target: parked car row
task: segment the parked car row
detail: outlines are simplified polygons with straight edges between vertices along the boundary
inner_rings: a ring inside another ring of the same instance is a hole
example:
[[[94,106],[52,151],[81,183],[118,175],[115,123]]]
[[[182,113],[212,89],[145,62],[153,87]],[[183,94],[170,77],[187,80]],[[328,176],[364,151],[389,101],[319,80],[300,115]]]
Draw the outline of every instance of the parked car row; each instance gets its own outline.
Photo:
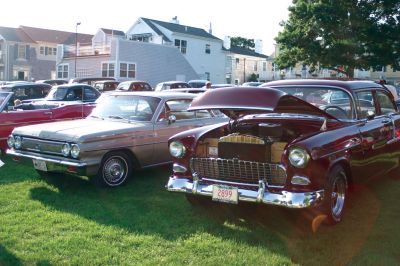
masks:
[[[209,90],[197,95],[169,90],[161,92],[127,92],[117,91],[103,94],[89,116],[84,119],[18,127],[14,129],[9,137],[7,154],[16,161],[28,163],[41,174],[65,173],[88,176],[98,184],[113,187],[124,184],[139,169],[173,162],[172,173],[166,186],[168,191],[184,193],[190,202],[195,203],[211,200],[231,204],[242,202],[276,205],[288,208],[306,209],[325,216],[328,223],[335,224],[342,220],[348,201],[349,188],[359,181],[381,176],[399,167],[400,131],[400,116],[392,94],[380,84],[366,81],[310,80],[283,80],[266,83],[259,87],[234,87]]]

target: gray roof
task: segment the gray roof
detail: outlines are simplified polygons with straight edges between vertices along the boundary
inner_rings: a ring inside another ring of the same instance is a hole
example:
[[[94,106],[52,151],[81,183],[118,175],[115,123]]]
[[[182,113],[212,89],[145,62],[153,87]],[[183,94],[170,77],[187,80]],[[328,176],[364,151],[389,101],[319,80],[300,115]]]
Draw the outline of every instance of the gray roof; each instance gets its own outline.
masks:
[[[119,30],[109,29],[101,28],[101,29],[105,34],[110,35],[125,36],[125,33],[124,32]]]
[[[76,34],[71,32],[67,32],[55,30],[51,30],[39,28],[35,28],[26,26],[21,26],[18,28],[0,27],[0,35],[7,41],[19,42],[30,43],[44,42],[58,44],[74,44]],[[91,43],[93,35],[78,33],[78,42],[83,43]]]
[[[7,41],[19,42],[30,43],[35,43],[35,41],[30,38],[24,31],[18,28],[2,27],[0,27],[0,35]]]
[[[191,35],[199,37],[208,38],[217,40],[221,40],[220,39],[214,36],[203,29],[193,27],[174,23],[160,21],[146,18],[140,18],[144,21],[158,34],[168,39],[155,25],[158,25],[167,29],[173,32]]]
[[[253,50],[247,48],[239,47],[232,46],[228,51],[230,51],[232,53],[244,55],[256,57],[265,58],[265,59],[270,58],[266,55],[258,53]]]

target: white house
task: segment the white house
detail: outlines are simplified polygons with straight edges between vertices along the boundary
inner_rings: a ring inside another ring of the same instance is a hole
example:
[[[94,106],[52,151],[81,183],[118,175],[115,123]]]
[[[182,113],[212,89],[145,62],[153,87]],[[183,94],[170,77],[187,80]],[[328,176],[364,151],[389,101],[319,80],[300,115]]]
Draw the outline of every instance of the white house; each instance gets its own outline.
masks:
[[[126,34],[128,39],[134,41],[147,42],[167,46],[176,47],[191,65],[196,72],[200,79],[207,79],[214,83],[226,83],[225,70],[226,53],[223,49],[223,41],[203,29],[182,25],[180,24],[176,17],[170,22],[166,22],[140,17],[129,29]]]
[[[130,41],[115,35],[110,41],[105,41],[103,45],[97,44],[78,45],[78,47],[65,45],[59,45],[57,52],[57,78],[63,78],[67,79],[77,77],[113,77],[120,81],[137,79],[146,81],[154,87],[159,82],[171,80],[183,80],[197,79],[198,77],[195,71],[181,53],[176,48],[157,44]],[[93,37],[93,41],[99,40]]]

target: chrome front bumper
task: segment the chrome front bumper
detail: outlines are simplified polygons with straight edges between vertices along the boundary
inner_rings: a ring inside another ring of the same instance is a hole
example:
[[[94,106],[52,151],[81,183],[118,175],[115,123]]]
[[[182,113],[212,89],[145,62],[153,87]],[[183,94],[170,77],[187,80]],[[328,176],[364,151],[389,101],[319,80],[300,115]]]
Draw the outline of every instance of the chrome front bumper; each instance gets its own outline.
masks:
[[[31,153],[23,153],[19,151],[8,149],[5,154],[9,155],[14,161],[20,161],[27,164],[27,161],[38,160],[46,162],[47,168],[49,172],[57,172],[74,174],[81,175],[88,175],[87,171],[88,165],[82,162],[74,162],[66,160],[50,158],[35,154]],[[68,168],[72,167],[77,171],[71,172]]]
[[[296,192],[282,191],[279,193],[273,193],[265,189],[265,185],[256,191],[238,188],[238,199],[239,201],[259,203],[282,206],[290,208],[305,208],[317,206],[322,202],[324,195],[324,190],[321,190],[309,192]],[[189,193],[190,194],[194,194],[212,197],[212,193],[213,185],[203,185],[198,182],[183,178],[178,178],[171,176],[166,187],[168,191]]]

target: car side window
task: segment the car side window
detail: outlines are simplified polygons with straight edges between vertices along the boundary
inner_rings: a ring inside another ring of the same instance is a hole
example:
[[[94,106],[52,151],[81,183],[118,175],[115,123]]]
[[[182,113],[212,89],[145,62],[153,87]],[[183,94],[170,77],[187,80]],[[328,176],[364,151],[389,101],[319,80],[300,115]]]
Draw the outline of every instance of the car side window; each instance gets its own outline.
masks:
[[[88,101],[89,100],[95,100],[97,98],[97,94],[92,89],[88,88],[84,88],[84,100]]]
[[[189,107],[192,100],[186,99],[181,99],[177,100],[171,100],[166,102],[167,109],[169,109],[169,110],[166,115],[168,116],[173,115],[176,117],[176,121],[183,120],[191,119],[195,119],[196,115],[194,111],[186,111]]]
[[[358,114],[358,118],[361,119],[367,118],[369,112],[372,112],[376,114],[376,111],[375,104],[373,96],[372,91],[362,91],[356,93],[357,100],[358,104],[358,108],[357,110]]]
[[[381,91],[377,91],[377,100],[379,104],[381,114],[385,114],[394,113],[396,112],[396,110],[389,96],[385,93]]]

